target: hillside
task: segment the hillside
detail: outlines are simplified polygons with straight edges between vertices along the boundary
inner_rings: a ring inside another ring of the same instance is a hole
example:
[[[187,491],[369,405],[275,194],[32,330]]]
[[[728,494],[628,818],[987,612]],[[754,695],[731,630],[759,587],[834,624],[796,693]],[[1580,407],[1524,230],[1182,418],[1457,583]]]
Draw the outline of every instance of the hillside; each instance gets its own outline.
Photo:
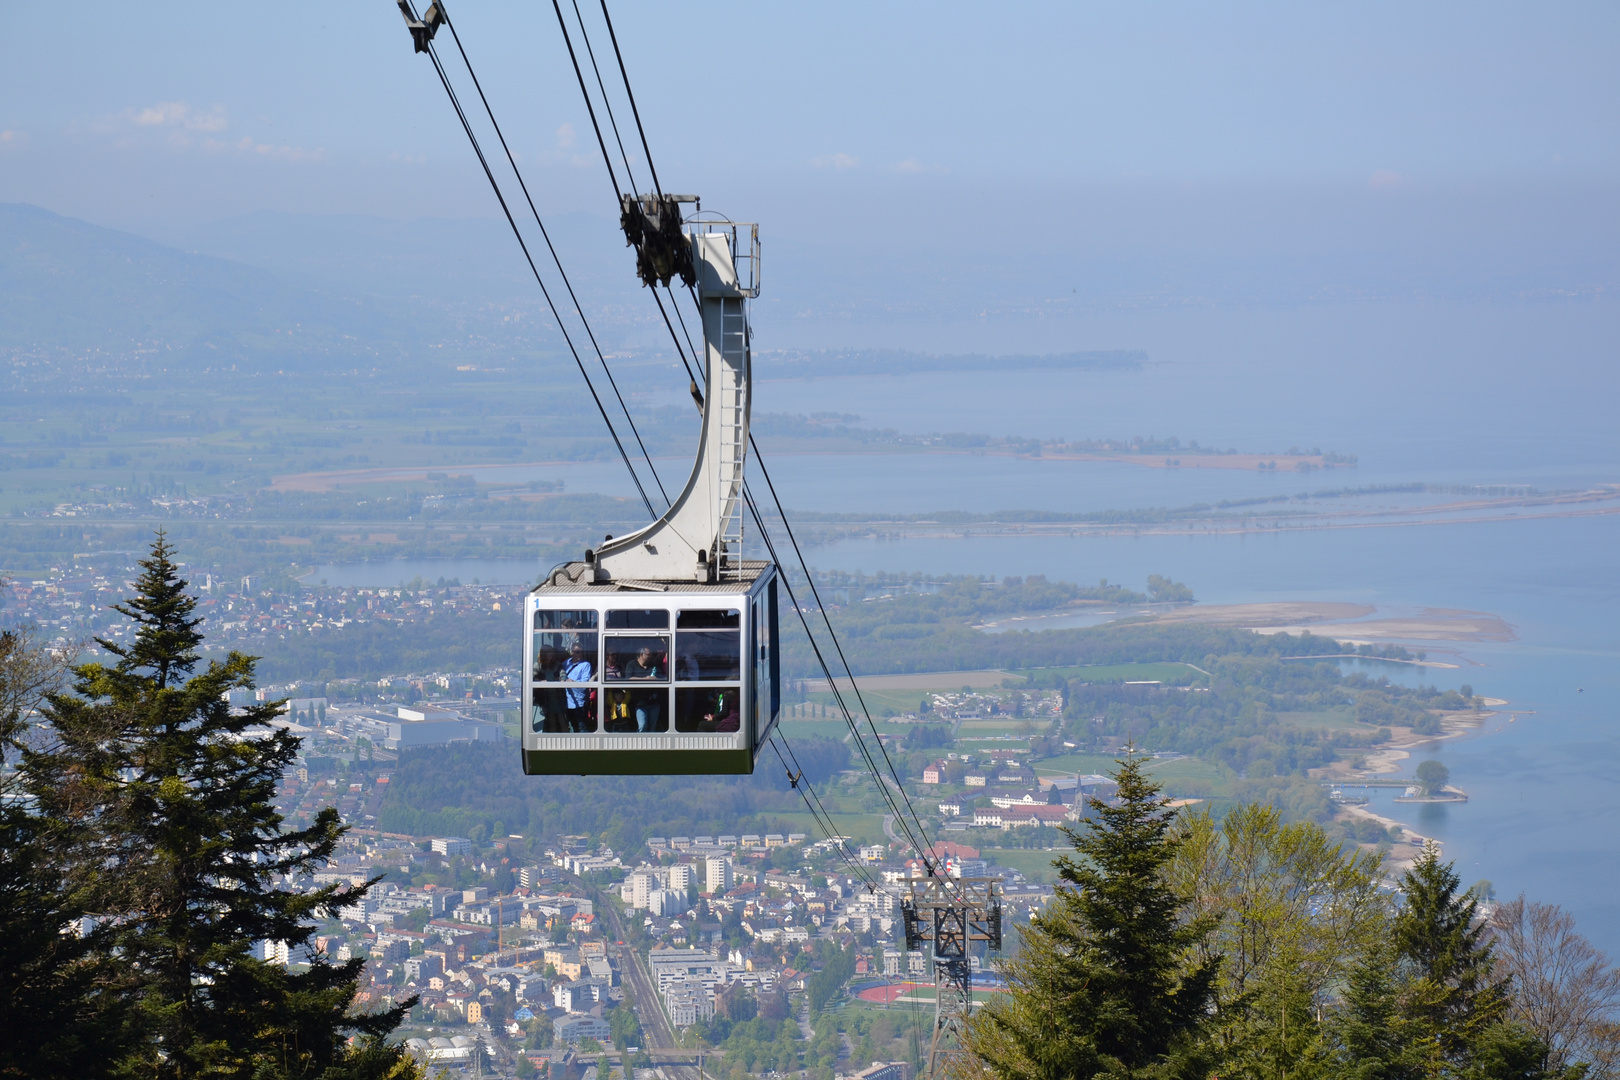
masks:
[[[347,365],[395,355],[426,329],[444,332],[449,326],[406,322],[403,310],[389,302],[352,295],[229,260],[184,252],[146,239],[21,204],[0,204],[0,349],[48,357],[75,354],[149,368],[209,368],[322,370],[340,361]]]

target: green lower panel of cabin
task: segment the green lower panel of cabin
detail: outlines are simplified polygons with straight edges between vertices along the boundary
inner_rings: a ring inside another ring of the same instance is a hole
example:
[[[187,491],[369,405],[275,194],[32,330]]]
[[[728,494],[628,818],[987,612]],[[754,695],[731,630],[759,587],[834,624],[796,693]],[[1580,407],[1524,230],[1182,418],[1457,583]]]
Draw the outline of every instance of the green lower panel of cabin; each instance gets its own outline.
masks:
[[[728,774],[747,775],[753,773],[753,755],[746,749],[710,750],[592,750],[523,750],[524,772],[529,775],[712,775]]]

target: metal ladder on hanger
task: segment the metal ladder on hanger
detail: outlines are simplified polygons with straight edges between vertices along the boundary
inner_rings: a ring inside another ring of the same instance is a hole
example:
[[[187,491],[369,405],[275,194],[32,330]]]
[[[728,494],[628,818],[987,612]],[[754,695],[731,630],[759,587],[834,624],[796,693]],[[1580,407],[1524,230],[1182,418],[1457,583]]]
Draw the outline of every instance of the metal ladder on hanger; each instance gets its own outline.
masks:
[[[743,298],[721,298],[721,351],[723,358],[718,420],[720,427],[719,479],[723,513],[718,539],[720,550],[726,557],[721,564],[723,573],[739,569],[743,536],[742,493],[746,455],[746,437],[744,418],[748,357],[748,328]]]

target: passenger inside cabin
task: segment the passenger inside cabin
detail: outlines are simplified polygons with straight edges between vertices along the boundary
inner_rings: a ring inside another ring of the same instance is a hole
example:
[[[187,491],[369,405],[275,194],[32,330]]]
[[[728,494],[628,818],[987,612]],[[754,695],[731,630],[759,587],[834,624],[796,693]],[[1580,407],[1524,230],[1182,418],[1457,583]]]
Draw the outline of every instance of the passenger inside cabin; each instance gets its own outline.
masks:
[[[676,730],[684,732],[737,732],[740,728],[739,687],[706,687],[677,690]]]
[[[565,681],[574,682],[591,682],[593,672],[591,663],[586,657],[582,644],[577,641],[571,647],[569,660],[564,666],[563,674]]]
[[[566,691],[568,725],[573,732],[580,733],[594,731],[595,725],[589,707],[595,692],[585,687],[570,687]],[[582,683],[589,682],[593,675],[592,665],[585,655],[583,647],[576,641],[571,650],[569,659],[563,670],[564,679],[569,682]]]
[[[721,691],[714,710],[709,718],[714,725],[710,730],[721,732],[734,732],[739,729],[740,723],[738,704],[738,691],[729,688]]]
[[[655,657],[651,648],[643,647],[638,652],[635,659],[625,665],[622,677],[631,680],[657,680],[661,678],[660,669],[662,657]]]

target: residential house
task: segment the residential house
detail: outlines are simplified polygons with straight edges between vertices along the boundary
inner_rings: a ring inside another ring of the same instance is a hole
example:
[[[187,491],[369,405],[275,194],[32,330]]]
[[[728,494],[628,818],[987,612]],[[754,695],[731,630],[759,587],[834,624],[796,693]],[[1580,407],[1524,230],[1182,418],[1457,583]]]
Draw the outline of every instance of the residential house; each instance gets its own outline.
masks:
[[[698,1022],[712,1019],[714,1015],[714,1004],[712,991],[700,983],[688,981],[672,986],[665,995],[666,1009],[671,1025],[675,1027],[685,1027]]]
[[[986,792],[994,806],[1003,809],[1008,809],[1015,806],[1047,805],[1048,799],[1045,794],[1033,789],[999,789]]]
[[[1072,812],[1071,808],[1060,805],[1039,805],[1031,806],[1021,805],[1012,807],[1004,812],[1004,824],[1011,827],[1020,827],[1044,825],[1055,825],[1067,820]]]

